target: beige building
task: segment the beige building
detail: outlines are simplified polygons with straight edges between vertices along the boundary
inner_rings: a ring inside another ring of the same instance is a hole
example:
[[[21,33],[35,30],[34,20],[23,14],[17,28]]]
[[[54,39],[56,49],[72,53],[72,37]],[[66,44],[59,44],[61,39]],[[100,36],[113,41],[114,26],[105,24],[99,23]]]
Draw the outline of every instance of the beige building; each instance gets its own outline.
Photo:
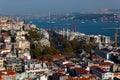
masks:
[[[29,33],[26,31],[17,31],[16,35],[17,33],[17,36],[21,36]]]
[[[30,49],[30,42],[26,40],[22,40],[18,42],[18,47],[22,49],[27,49],[25,48]]]
[[[10,43],[11,42],[11,38],[9,37],[5,37],[4,43],[5,42],[6,43]]]
[[[26,49],[30,49],[30,42],[26,40],[21,40],[19,41],[18,42],[18,48],[20,49],[19,53],[24,53],[25,48]]]
[[[4,67],[3,66],[3,60],[0,59],[0,68]]]
[[[16,36],[16,41],[25,40],[26,39],[25,36]]]

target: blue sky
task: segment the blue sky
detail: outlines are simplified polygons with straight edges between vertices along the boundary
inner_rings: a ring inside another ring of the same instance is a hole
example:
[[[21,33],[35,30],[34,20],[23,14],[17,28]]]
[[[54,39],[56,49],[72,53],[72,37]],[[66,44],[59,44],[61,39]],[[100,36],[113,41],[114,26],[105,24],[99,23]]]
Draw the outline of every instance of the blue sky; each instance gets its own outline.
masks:
[[[48,14],[48,12],[55,13],[60,13],[75,12],[82,12],[86,11],[87,12],[98,11],[104,9],[120,9],[120,0],[0,0],[0,13],[7,14]]]

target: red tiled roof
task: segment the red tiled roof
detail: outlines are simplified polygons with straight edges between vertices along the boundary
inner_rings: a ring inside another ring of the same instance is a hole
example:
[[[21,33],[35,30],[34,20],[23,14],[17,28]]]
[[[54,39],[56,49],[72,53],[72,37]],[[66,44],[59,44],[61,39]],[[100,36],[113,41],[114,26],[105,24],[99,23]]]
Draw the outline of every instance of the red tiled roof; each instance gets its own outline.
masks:
[[[63,65],[67,66],[65,67],[72,67],[71,63],[67,63]]]
[[[66,80],[82,80],[79,78],[69,78]]]
[[[71,57],[75,56],[75,54],[61,54],[65,57]]]
[[[61,73],[56,73],[58,77],[59,76],[65,76],[65,74]]]
[[[80,80],[89,80],[91,79],[87,78],[84,77]]]
[[[94,70],[95,70],[102,73],[106,73],[107,72],[100,68],[94,68]]]
[[[88,78],[93,78],[94,76],[94,78],[98,77],[94,74],[93,74]]]
[[[57,54],[53,55],[53,58],[58,58],[58,59],[62,57],[64,57],[60,54]]]
[[[42,60],[42,62],[47,63],[49,61],[45,60]]]
[[[63,68],[59,69],[55,71],[59,73],[61,72],[65,72],[65,69]]]
[[[13,75],[18,73],[14,71],[8,71],[8,75]]]
[[[120,73],[114,73],[115,78],[116,76],[120,76]]]
[[[2,36],[7,36],[8,34],[9,33],[6,32],[2,33]]]
[[[5,49],[0,49],[3,50],[9,50],[11,49],[3,48]]]
[[[47,62],[48,65],[53,65],[53,62]]]
[[[69,78],[65,80],[91,80],[89,78],[81,77],[83,78],[78,77],[76,78]]]
[[[113,52],[119,52],[117,50],[113,50]]]
[[[100,59],[100,57],[95,55],[94,55],[93,54],[92,59]]]
[[[113,64],[109,62],[108,62],[102,62],[98,64],[101,66],[109,66]]]
[[[12,71],[8,70],[10,71],[5,70],[1,70],[3,71],[0,71],[0,76],[5,75],[13,75],[18,73],[14,71]]]
[[[72,56],[73,58],[74,54],[56,54],[52,56],[54,57],[52,58],[58,58],[56,59],[68,57]]]
[[[82,74],[88,74],[90,72],[82,68],[76,68],[74,69]]]

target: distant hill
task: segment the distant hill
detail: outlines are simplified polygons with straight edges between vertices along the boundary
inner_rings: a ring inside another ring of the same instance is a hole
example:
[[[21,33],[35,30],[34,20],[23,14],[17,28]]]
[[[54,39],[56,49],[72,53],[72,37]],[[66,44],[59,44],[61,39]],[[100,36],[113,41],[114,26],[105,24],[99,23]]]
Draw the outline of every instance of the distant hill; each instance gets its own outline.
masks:
[[[116,13],[120,13],[120,9],[108,9],[109,12]]]

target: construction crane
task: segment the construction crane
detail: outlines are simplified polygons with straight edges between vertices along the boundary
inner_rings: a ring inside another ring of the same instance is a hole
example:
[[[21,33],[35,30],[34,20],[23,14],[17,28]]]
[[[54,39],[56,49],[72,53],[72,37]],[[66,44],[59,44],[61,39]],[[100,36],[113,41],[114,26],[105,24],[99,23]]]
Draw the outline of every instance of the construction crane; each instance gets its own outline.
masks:
[[[115,30],[114,37],[114,46],[117,47],[118,45],[117,46],[118,42],[118,38],[119,34],[118,36],[118,30],[120,30],[120,28],[118,27],[115,27],[111,28],[105,28],[103,29],[108,29]]]
[[[74,23],[74,32],[76,32],[76,23]]]

